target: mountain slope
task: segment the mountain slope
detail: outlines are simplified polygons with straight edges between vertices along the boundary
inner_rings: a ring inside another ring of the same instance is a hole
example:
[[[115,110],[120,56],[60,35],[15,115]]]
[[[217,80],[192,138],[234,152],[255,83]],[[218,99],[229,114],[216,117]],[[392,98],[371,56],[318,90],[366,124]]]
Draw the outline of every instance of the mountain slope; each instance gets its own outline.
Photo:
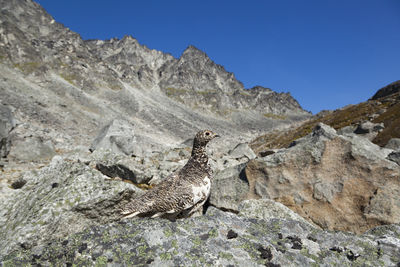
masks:
[[[297,127],[293,127],[289,130],[272,132],[258,137],[252,143],[252,148],[259,153],[274,148],[282,148],[287,147],[295,140],[309,134],[316,125],[321,122],[325,124],[329,125],[337,130],[347,126],[355,126],[359,125],[363,122],[370,121],[373,123],[384,123],[384,128],[372,141],[381,146],[385,146],[391,138],[400,138],[400,91],[394,87],[399,83],[395,82],[378,90],[376,94],[370,100],[354,105],[350,105],[334,111],[327,111],[319,113],[304,123]]]
[[[221,66],[212,62],[205,53],[190,45],[178,60],[168,54],[147,48],[128,35],[122,39],[100,40],[82,40],[80,36],[57,22],[39,5],[32,1],[0,0],[0,84],[1,102],[14,108],[17,119],[20,123],[27,123],[46,138],[52,140],[56,148],[63,145],[55,140],[58,135],[63,136],[64,144],[78,144],[87,146],[101,126],[114,118],[121,118],[135,125],[135,135],[141,136],[149,142],[164,144],[184,141],[199,129],[211,128],[228,138],[250,138],[276,127],[309,117],[311,115],[302,109],[296,100],[287,93],[276,93],[269,89],[258,87],[248,90],[230,73]],[[49,134],[43,129],[49,129]]]

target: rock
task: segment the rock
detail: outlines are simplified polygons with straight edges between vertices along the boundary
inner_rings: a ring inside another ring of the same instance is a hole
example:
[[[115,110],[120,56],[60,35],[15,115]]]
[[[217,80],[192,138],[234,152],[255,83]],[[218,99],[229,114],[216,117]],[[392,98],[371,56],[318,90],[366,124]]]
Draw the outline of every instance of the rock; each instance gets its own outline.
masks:
[[[382,148],[372,143],[368,139],[354,135],[347,136],[337,135],[333,129],[325,125],[320,125],[309,135],[296,141],[294,145],[287,149],[281,150],[274,154],[252,160],[247,165],[245,170],[249,185],[249,197],[272,199],[285,205],[306,219],[325,229],[352,231],[358,233],[365,231],[375,226],[400,222],[400,183],[398,179],[400,175],[400,169],[398,165],[386,159],[392,150]]]
[[[394,138],[390,139],[385,147],[386,148],[391,149],[396,151],[400,151],[400,138]]]
[[[313,130],[312,135],[312,137],[322,137],[330,139],[334,138],[337,134],[336,130],[329,126],[323,123],[318,123]]]
[[[135,147],[135,140],[133,126],[128,122],[118,119],[114,119],[105,126],[100,130],[97,136],[92,143],[90,150],[93,151],[99,148],[108,149],[115,153],[120,154],[131,156],[134,155]]]
[[[214,206],[222,209],[234,211],[238,211],[238,205],[242,200],[246,199],[249,188],[248,182],[245,175],[244,170],[246,164],[242,164],[234,166],[216,172],[212,181],[211,191],[209,199],[209,203]]]
[[[111,150],[98,149],[92,153],[92,156],[88,159],[89,163],[92,167],[97,169],[105,175],[112,178],[120,178],[131,181],[136,184],[156,184],[177,170],[183,167],[190,155],[185,149],[176,149],[150,154],[146,157],[130,157],[119,154],[114,154]],[[173,157],[170,155],[176,155]]]
[[[347,233],[322,231],[298,221],[273,219],[267,220],[248,218],[220,211],[210,206],[205,216],[174,221],[159,219],[125,220],[118,222],[86,227],[83,231],[70,235],[63,239],[53,239],[44,247],[39,246],[17,251],[0,257],[0,263],[6,266],[21,265],[78,265],[87,266],[104,265],[195,266],[300,266],[366,265],[376,266],[382,264],[386,266],[395,266],[400,259],[399,248],[399,226],[394,224],[391,228],[377,229],[379,236],[372,233],[360,236]]]
[[[398,164],[399,166],[400,164],[400,151],[398,151],[390,153],[387,157],[387,159],[392,161]]]
[[[353,125],[349,125],[351,126],[346,126],[338,130],[337,129],[337,134],[342,135],[350,135],[354,133],[354,132],[357,128],[357,126]]]
[[[356,129],[354,131],[355,134],[361,135],[367,138],[371,141],[378,135],[378,133],[384,129],[384,127],[383,123],[373,123],[369,121],[367,121],[358,125]]]
[[[10,108],[2,104],[0,104],[0,158],[6,157],[8,154],[10,150],[11,143],[10,138],[10,134],[11,130],[15,127],[16,124],[11,110]]]
[[[228,152],[229,156],[233,158],[238,159],[243,157],[247,157],[250,160],[256,158],[256,154],[254,152],[249,146],[249,145],[245,143],[240,143],[242,144],[239,144],[232,150]]]
[[[336,130],[329,126],[323,123],[318,123],[314,128],[312,132],[309,136],[303,137],[293,141],[288,147],[292,147],[305,142],[309,142],[310,137],[313,141],[331,139],[338,135],[337,134]],[[320,152],[315,152],[318,153]]]
[[[128,157],[128,158],[121,155],[115,155],[109,151],[102,150],[95,150],[94,160],[92,158],[92,166],[99,170],[103,174],[111,178],[120,178],[131,181],[136,184],[141,184],[148,183],[153,177],[153,173],[156,171],[151,171],[149,167],[148,170],[141,159]]]
[[[27,182],[24,178],[21,177],[19,178],[12,183],[11,186],[14,189],[19,189],[23,187]]]
[[[20,161],[31,162],[49,160],[56,154],[54,146],[50,140],[46,141],[40,136],[30,136],[22,137],[16,136],[12,138],[12,146],[9,154],[9,158]]]
[[[282,204],[269,199],[253,199],[249,200],[245,200],[240,203],[238,207],[239,215],[251,218],[263,219],[265,220],[280,219],[293,220],[302,222],[302,224],[306,224],[315,227],[315,226],[293,211]]]
[[[99,172],[84,163],[65,159],[59,156],[54,156],[49,166],[27,173],[22,177],[27,183],[20,189],[14,190],[12,195],[0,203],[0,220],[5,223],[0,224],[0,255],[20,246],[29,247],[46,244],[47,240],[54,238],[64,238],[75,232],[81,231],[89,225],[113,221],[119,217],[118,203],[126,203],[130,197],[141,192],[138,188],[130,184],[119,181],[115,181],[108,179]]]

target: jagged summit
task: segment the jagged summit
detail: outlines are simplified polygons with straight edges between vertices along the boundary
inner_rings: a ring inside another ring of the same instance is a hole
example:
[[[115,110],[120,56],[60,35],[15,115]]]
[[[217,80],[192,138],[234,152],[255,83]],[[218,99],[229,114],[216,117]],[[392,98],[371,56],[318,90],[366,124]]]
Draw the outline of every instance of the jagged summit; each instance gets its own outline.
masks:
[[[183,52],[180,58],[181,59],[189,59],[206,60],[211,60],[206,53],[199,49],[193,45],[189,45]]]
[[[243,98],[239,107],[235,102],[238,98],[232,99],[232,95],[239,93],[246,95],[243,84],[235,78],[234,74],[226,71],[224,67],[213,62],[204,52],[192,45],[188,46],[178,60],[169,54],[147,48],[130,35],[126,35],[121,39],[115,38],[103,41],[97,40],[91,40],[83,41],[80,36],[59,24],[36,3],[32,1],[8,1],[2,0],[2,33],[0,41],[8,48],[2,51],[5,56],[10,58],[11,64],[19,63],[37,65],[46,62],[42,71],[47,68],[59,72],[69,72],[61,75],[77,79],[69,79],[94,90],[97,86],[100,80],[105,81],[105,85],[114,89],[123,88],[121,82],[128,83],[137,88],[158,88],[168,96],[192,108],[214,112],[219,109],[219,113],[229,114],[238,108],[254,108],[251,99]],[[291,115],[308,115],[299,105],[289,106],[296,101],[283,102],[284,109],[274,108],[272,113]],[[85,66],[91,70],[81,70],[80,66]],[[31,72],[36,72],[36,68],[30,68]],[[99,65],[104,67],[100,72]],[[285,101],[286,97],[279,101]]]

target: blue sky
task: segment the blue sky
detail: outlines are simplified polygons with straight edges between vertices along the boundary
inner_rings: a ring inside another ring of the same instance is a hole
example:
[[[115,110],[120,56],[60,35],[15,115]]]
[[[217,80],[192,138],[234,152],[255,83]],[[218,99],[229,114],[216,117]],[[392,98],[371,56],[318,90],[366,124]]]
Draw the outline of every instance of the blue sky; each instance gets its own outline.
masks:
[[[400,0],[248,0],[244,1],[208,0],[199,1],[181,0],[148,0],[144,1],[122,0],[67,0],[37,0],[58,21],[81,35],[83,39],[109,39],[115,37],[121,38],[125,35],[131,35],[147,47],[169,53],[178,58],[187,46],[193,45],[207,53],[214,62],[222,65],[248,88],[259,85],[281,92],[290,92],[299,102],[303,108],[316,113],[323,109],[335,109],[367,100],[380,88],[392,82],[400,79]]]

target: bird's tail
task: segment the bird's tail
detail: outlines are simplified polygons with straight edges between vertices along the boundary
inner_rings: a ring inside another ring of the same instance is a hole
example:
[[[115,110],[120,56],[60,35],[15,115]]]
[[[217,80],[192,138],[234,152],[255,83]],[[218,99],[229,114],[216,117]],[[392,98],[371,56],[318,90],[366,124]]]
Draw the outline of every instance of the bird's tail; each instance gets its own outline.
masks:
[[[120,209],[120,213],[122,218],[130,218],[136,216],[141,212],[137,210],[133,204],[134,203],[128,203],[125,207],[121,208]]]

